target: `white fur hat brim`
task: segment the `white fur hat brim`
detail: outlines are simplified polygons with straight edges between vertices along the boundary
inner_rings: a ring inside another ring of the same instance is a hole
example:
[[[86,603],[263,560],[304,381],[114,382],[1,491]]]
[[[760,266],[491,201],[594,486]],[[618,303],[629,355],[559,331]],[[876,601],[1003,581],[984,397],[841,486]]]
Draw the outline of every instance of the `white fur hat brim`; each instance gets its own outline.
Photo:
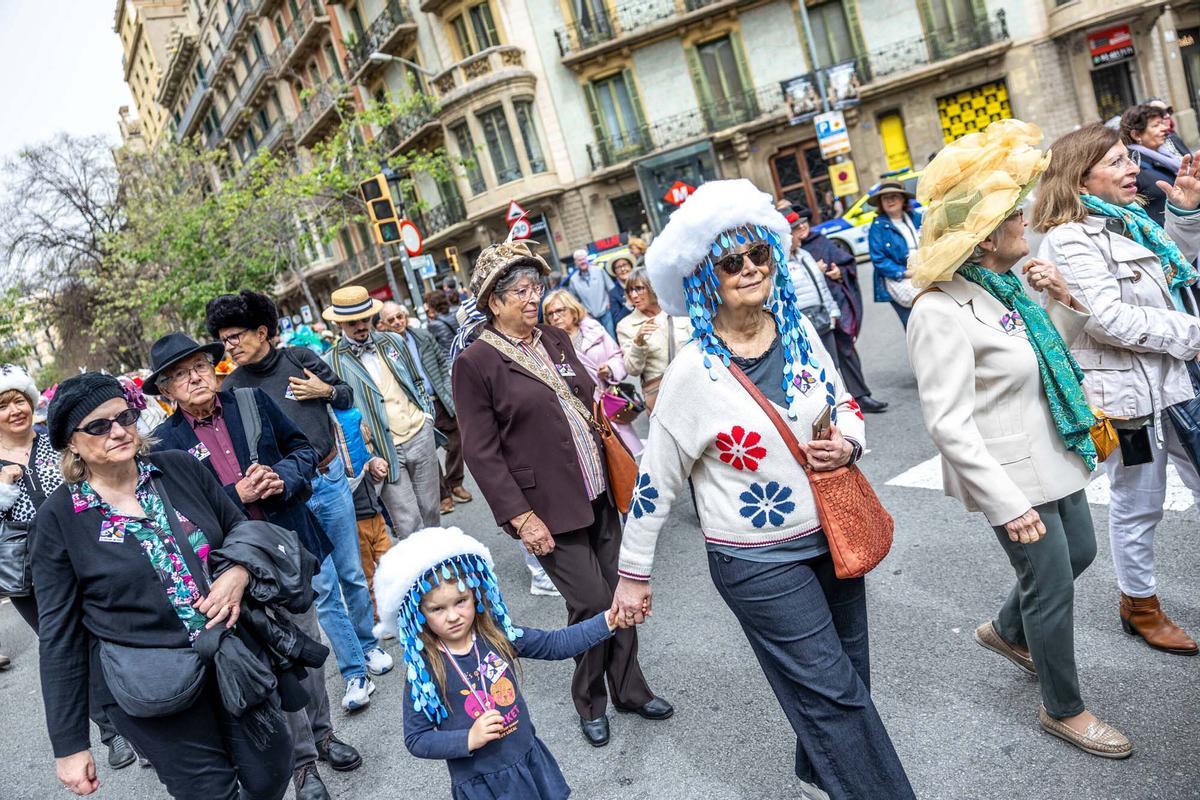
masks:
[[[671,316],[686,316],[688,312],[684,290],[684,280],[693,274],[704,259],[711,255],[713,244],[721,234],[735,228],[752,225],[765,227],[777,235],[782,246],[787,249],[790,227],[781,213],[774,208],[772,197],[745,179],[706,182],[701,185],[671,216],[664,230],[654,239],[645,256],[646,269],[661,307]]]
[[[0,393],[12,390],[20,391],[29,401],[32,409],[36,409],[41,396],[33,380],[24,369],[16,365],[10,364],[0,365]]]
[[[374,590],[380,621],[375,627],[375,635],[379,638],[384,632],[397,633],[397,615],[406,596],[422,575],[451,558],[461,555],[474,555],[483,559],[491,569],[494,564],[488,548],[456,527],[444,528],[432,527],[416,531],[390,548],[381,558],[374,576]]]

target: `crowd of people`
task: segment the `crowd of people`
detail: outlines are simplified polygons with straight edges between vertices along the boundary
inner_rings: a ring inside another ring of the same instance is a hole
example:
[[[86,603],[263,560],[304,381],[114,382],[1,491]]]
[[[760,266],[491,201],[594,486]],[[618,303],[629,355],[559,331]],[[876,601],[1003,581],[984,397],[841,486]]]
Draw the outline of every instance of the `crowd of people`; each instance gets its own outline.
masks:
[[[857,345],[865,315],[856,259],[812,229],[809,209],[778,202],[743,179],[702,184],[653,240],[602,266],[579,250],[565,279],[523,241],[492,244],[474,262],[468,293],[449,286],[425,294],[423,326],[410,309],[351,285],[336,290],[321,316],[334,336],[284,347],[278,309],[269,297],[249,290],[213,297],[206,310],[204,343],[179,330],[157,340],[137,380],[84,371],[43,394],[19,366],[0,366],[0,588],[37,635],[46,720],[60,781],[81,796],[99,787],[88,722],[95,721],[113,769],[141,760],[175,798],[329,798],[319,767],[354,771],[364,758],[335,734],[324,669],[332,652],[346,714],[367,710],[378,682],[404,682],[404,742],[414,756],[447,761],[454,798],[566,798],[565,772],[533,730],[518,659],[575,659],[570,693],[584,739],[598,748],[610,742],[608,706],[659,722],[675,712],[643,671],[636,628],[652,614],[656,542],[673,508],[691,494],[715,589],[732,612],[796,736],[794,769],[803,798],[885,800],[916,797],[871,694],[866,566],[854,568],[847,552],[890,544],[891,517],[829,487],[857,481],[854,497],[871,493],[856,463],[868,455],[864,414],[886,411],[867,386]],[[886,181],[872,195],[873,300],[893,305],[905,334],[926,427],[941,456],[947,493],[986,518],[1016,577],[998,614],[975,629],[976,642],[1039,680],[1039,726],[1085,752],[1107,758],[1129,757],[1134,742],[1085,706],[1073,646],[1073,585],[1098,552],[1085,487],[1101,468],[1112,482],[1109,530],[1122,628],[1166,654],[1196,655],[1197,643],[1164,612],[1155,578],[1154,530],[1162,518],[1168,461],[1200,502],[1198,255],[1200,251],[1200,164],[1167,130],[1171,109],[1145,103],[1123,114],[1119,130],[1097,124],[1074,130],[1045,149],[1037,126],[1006,119],[950,144],[928,164],[915,192]],[[475,499],[465,485],[468,468],[496,523],[524,549],[533,594],[563,598],[568,627],[538,631],[511,619],[489,549],[442,518]],[[1026,208],[1043,241],[1035,258],[1025,237]]]

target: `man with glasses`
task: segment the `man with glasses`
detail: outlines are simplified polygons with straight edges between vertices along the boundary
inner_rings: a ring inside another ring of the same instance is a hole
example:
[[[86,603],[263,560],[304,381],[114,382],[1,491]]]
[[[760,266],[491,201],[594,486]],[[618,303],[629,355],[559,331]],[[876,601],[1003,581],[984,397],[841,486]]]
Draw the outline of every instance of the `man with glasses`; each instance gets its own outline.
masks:
[[[339,326],[343,337],[324,357],[335,373],[352,388],[355,403],[369,428],[378,453],[386,460],[386,470],[373,471],[372,478],[383,483],[378,492],[398,538],[403,538],[419,528],[440,525],[440,467],[436,453],[433,411],[427,394],[420,386],[420,374],[403,339],[392,332],[372,330],[384,303],[370,296],[363,286],[348,286],[332,292],[332,304],[323,311],[322,318]]]
[[[231,498],[249,518],[265,520],[297,532],[303,545],[322,563],[321,573],[313,579],[337,579],[329,557],[334,548],[305,502],[311,492],[319,456],[304,434],[264,391],[251,389],[258,420],[243,415],[244,407],[231,387],[219,391],[214,366],[225,351],[221,342],[200,345],[181,332],[161,337],[151,348],[151,374],[142,385],[146,394],[160,394],[178,405],[174,414],[154,430],[155,450],[183,450],[211,469]],[[357,750],[335,738],[330,720],[323,669],[309,670],[302,684],[311,697],[307,709],[286,714],[293,739],[293,779],[298,800],[324,800],[329,796],[316,770],[316,760],[326,760],[336,769],[353,769],[362,763]],[[311,609],[290,619],[309,636],[318,638],[317,616],[326,621],[318,603]],[[369,681],[365,675],[346,694],[359,708],[369,703]],[[251,442],[248,431],[259,430],[258,440]]]

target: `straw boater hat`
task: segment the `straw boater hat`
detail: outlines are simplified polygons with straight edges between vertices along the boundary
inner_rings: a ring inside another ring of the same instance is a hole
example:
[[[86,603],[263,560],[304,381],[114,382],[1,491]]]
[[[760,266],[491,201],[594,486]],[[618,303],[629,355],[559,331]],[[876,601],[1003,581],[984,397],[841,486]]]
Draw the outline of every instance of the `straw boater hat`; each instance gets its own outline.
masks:
[[[898,194],[904,196],[908,202],[915,199],[913,194],[908,191],[900,181],[885,181],[879,185],[876,189],[868,198],[866,202],[876,208],[879,208],[884,196],[891,194]]]
[[[506,241],[484,249],[477,259],[471,276],[470,289],[476,300],[476,307],[481,310],[488,308],[488,300],[498,280],[514,267],[525,266],[534,268],[543,276],[550,274],[550,268],[541,256],[533,253],[524,241]]]
[[[347,322],[371,317],[378,313],[383,308],[383,302],[370,296],[366,288],[361,286],[352,285],[335,290],[331,296],[331,305],[322,312],[323,319],[333,322]]]
[[[910,254],[908,264],[913,273],[913,284],[919,287],[950,279],[978,245],[1015,212],[1050,163],[1051,154],[1036,147],[1042,139],[1041,130],[1035,125],[1012,119],[994,121],[983,132],[968,134],[944,148],[925,169],[917,187],[917,198],[925,206],[920,247]]]

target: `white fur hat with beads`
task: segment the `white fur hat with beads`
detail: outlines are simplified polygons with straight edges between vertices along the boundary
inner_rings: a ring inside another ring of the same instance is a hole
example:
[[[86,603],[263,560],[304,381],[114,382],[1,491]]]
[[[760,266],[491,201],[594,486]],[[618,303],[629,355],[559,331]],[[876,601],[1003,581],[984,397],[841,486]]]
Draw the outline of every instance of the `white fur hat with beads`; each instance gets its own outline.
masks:
[[[753,226],[761,226],[775,233],[781,242],[789,242],[790,227],[780,212],[775,209],[771,196],[760,190],[748,179],[736,179],[705,182],[671,215],[663,231],[655,237],[644,258],[651,283],[663,309],[671,316],[687,316],[689,312],[685,297],[684,280],[694,274],[703,260],[719,252],[718,238],[727,231]]]

